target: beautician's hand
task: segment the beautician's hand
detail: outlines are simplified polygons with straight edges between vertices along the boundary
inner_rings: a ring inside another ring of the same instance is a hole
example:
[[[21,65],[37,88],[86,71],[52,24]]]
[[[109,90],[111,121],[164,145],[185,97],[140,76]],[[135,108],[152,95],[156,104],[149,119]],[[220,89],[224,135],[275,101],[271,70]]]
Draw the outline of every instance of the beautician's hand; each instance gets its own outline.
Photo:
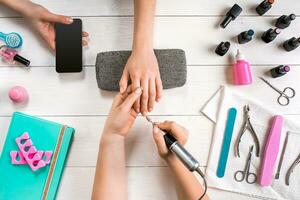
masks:
[[[30,21],[32,25],[45,42],[47,43],[49,47],[53,50],[55,49],[55,29],[54,27],[55,23],[70,24],[73,22],[72,18],[65,16],[52,13],[42,6],[31,2],[29,1],[24,1],[24,9],[22,9],[22,13],[26,19],[27,18]],[[83,39],[83,46],[89,45],[87,39],[88,35],[87,31],[82,33]]]
[[[138,114],[133,108],[133,105],[135,101],[139,98],[142,93],[142,89],[140,87],[131,92],[131,88],[129,85],[129,87],[123,94],[119,93],[115,98],[112,105],[111,109],[105,124],[104,133],[107,134],[117,134],[126,137],[128,133],[128,132],[136,118]]]
[[[122,93],[126,90],[127,86],[129,80],[131,80],[133,88],[143,87],[143,92],[142,97],[135,102],[134,106],[135,110],[139,113],[140,112],[144,115],[153,110],[154,105],[155,101],[159,101],[162,95],[162,84],[159,71],[158,63],[155,55],[153,49],[143,50],[141,51],[133,50],[131,55],[128,60],[123,72],[120,82],[120,92]]]
[[[174,136],[181,145],[183,145],[187,142],[188,136],[188,130],[185,128],[172,121],[166,121],[162,123],[157,123],[153,128],[153,137],[157,147],[159,155],[163,158],[166,159],[171,155],[172,155],[170,151],[168,149],[165,143],[164,136],[163,138],[164,134],[161,130],[164,130],[168,132]]]

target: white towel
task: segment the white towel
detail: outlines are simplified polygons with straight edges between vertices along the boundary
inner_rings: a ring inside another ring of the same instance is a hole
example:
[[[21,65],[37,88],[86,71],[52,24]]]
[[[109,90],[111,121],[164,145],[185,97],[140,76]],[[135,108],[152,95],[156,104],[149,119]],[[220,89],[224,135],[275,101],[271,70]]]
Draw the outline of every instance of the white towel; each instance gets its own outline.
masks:
[[[245,165],[250,146],[254,145],[254,141],[248,131],[245,133],[240,144],[240,158],[234,157],[234,144],[243,122],[244,105],[248,104],[250,107],[250,119],[259,139],[261,151],[259,159],[255,156],[255,147],[253,150],[250,172],[255,172],[259,179],[259,169],[261,162],[261,158],[263,153],[263,149],[268,132],[270,120],[274,115],[280,113],[274,113],[262,105],[255,101],[237,94],[227,87],[222,87],[214,95],[205,106],[202,111],[207,117],[215,123],[215,127],[206,174],[209,187],[216,188],[233,192],[264,199],[285,199],[300,200],[300,163],[296,168],[292,174],[290,180],[290,186],[285,186],[285,176],[289,168],[299,154],[300,152],[300,128],[289,120],[284,119],[284,125],[281,136],[281,144],[276,166],[274,170],[274,178],[279,160],[286,134],[288,131],[294,133],[289,135],[289,141],[287,145],[286,151],[281,170],[280,178],[277,180],[274,179],[272,185],[267,187],[262,187],[257,183],[253,184],[249,184],[244,181],[242,182],[236,182],[234,179],[234,173],[238,170],[243,170]],[[230,148],[228,160],[224,178],[218,178],[216,175],[226,123],[228,110],[234,106],[237,110],[237,116]]]

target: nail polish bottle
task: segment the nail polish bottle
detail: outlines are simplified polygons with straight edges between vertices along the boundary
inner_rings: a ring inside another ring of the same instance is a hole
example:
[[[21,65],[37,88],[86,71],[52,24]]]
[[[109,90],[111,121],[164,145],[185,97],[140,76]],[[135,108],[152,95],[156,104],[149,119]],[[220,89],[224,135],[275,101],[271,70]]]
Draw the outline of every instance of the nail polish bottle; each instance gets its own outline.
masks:
[[[12,62],[15,61],[24,65],[27,67],[30,65],[30,61],[19,55],[18,56],[18,52],[14,49],[9,48],[5,46],[1,46],[0,49],[0,55],[4,60],[8,62]]]
[[[299,47],[300,43],[300,37],[298,38],[292,37],[292,38],[288,40],[283,43],[283,46],[286,51],[291,51]]]
[[[254,33],[255,32],[251,29],[247,31],[245,31],[243,32],[238,35],[238,42],[239,44],[243,44],[248,42],[252,40]]]
[[[215,51],[215,53],[221,56],[225,55],[228,51],[230,47],[230,42],[226,41],[227,42],[221,42],[217,47]]]
[[[276,20],[276,22],[275,26],[281,29],[284,29],[288,27],[291,23],[291,21],[295,20],[296,19],[296,15],[294,14],[290,14],[289,16],[285,15],[283,15]]]
[[[235,20],[237,16],[238,17],[242,11],[242,9],[238,4],[234,4],[230,10],[226,13],[226,16],[220,25],[223,28],[225,28],[230,22]]]
[[[259,4],[256,8],[256,12],[260,15],[262,16],[263,15],[271,8],[273,3],[274,3],[274,0],[265,0]]]
[[[261,37],[264,42],[268,43],[272,41],[276,38],[279,33],[280,35],[281,29],[276,28],[274,29],[270,28],[270,29],[264,32],[262,36],[263,37]]]
[[[234,65],[233,66],[233,83],[236,85],[247,85],[252,83],[252,75],[249,62],[245,60],[244,55],[238,50],[237,49],[236,60],[236,61]]]
[[[276,67],[271,69],[270,72],[272,77],[275,78],[280,77],[286,74],[290,71],[290,66],[286,65],[280,65]]]
[[[8,94],[10,99],[15,103],[23,103],[27,101],[28,99],[28,94],[25,88],[21,86],[15,86],[10,89]]]

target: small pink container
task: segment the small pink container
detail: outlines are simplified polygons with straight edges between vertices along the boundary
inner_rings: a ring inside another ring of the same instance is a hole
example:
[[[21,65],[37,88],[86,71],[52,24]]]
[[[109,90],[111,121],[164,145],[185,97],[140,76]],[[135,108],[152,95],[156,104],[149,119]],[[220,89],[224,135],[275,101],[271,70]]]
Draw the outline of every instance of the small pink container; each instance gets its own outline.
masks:
[[[8,94],[10,99],[15,103],[22,103],[27,101],[28,99],[28,94],[25,88],[21,86],[16,86],[14,87],[9,90],[9,94]]]
[[[237,52],[236,58],[236,62],[233,66],[233,83],[236,85],[247,85],[252,83],[252,76],[249,62],[245,60],[244,55],[240,53],[239,49]]]

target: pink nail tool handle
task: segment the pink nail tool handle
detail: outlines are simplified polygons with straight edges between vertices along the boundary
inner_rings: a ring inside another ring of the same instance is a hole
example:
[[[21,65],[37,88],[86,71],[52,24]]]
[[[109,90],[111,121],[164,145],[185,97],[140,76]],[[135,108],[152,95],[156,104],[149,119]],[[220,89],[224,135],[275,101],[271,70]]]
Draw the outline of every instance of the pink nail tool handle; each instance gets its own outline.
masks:
[[[283,117],[278,115],[275,115],[272,121],[272,125],[270,129],[266,143],[264,148],[263,161],[261,167],[259,183],[263,186],[267,186],[271,185],[273,177],[273,174],[279,150],[280,144],[281,133],[283,125]]]

